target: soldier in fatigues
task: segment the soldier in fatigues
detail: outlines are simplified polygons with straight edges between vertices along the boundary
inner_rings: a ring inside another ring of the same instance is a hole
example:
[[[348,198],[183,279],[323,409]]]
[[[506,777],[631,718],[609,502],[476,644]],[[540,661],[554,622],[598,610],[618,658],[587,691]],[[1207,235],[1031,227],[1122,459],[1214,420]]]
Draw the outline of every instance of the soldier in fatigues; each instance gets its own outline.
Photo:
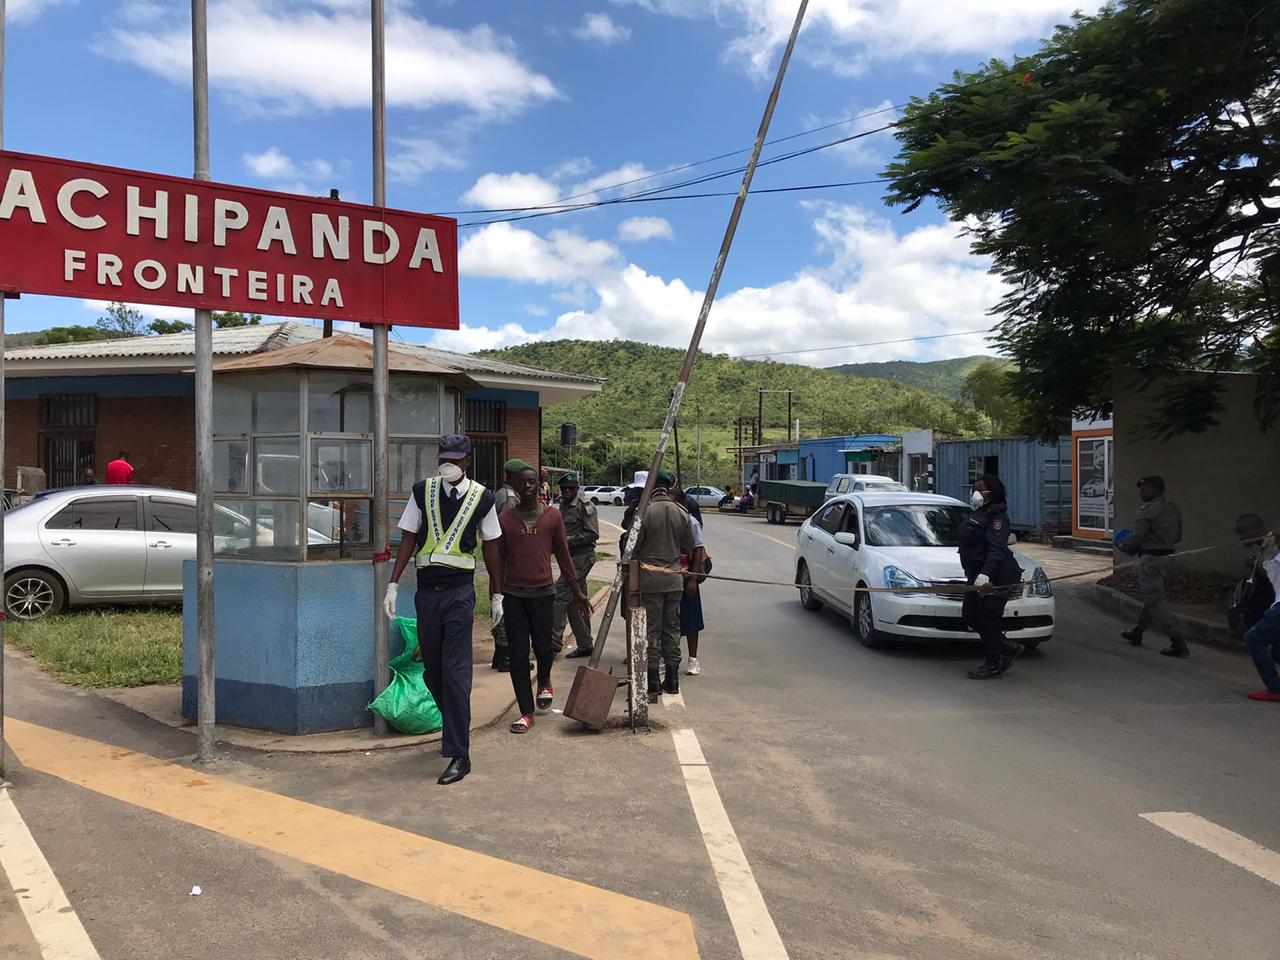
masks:
[[[566,473],[559,481],[561,496],[559,507],[562,514],[576,575],[576,582],[586,589],[587,577],[595,562],[595,550],[599,537],[599,522],[595,506],[579,497],[579,482],[575,476]],[[552,648],[557,654],[562,650],[566,619],[571,627],[576,641],[576,648],[568,652],[567,658],[587,657],[592,653],[593,643],[589,616],[585,616],[576,601],[572,585],[563,571],[557,581],[552,633]]]
[[[1180,658],[1190,657],[1189,649],[1181,635],[1166,595],[1166,580],[1176,546],[1182,540],[1182,519],[1179,509],[1165,497],[1165,483],[1159,475],[1140,478],[1138,484],[1143,503],[1122,548],[1126,552],[1139,557],[1138,582],[1142,605],[1136,626],[1121,633],[1133,646],[1141,646],[1146,628],[1154,622],[1169,638],[1170,645],[1159,652],[1163,655]]]
[[[495,493],[496,509],[499,514],[518,503],[519,498],[514,486],[521,470],[532,469],[524,460],[513,459],[504,463],[505,481]],[[508,645],[505,622],[500,622],[492,631],[495,649],[490,668],[504,673],[509,671]]]
[[[641,563],[676,570],[672,573],[640,570],[640,589],[647,618],[647,665],[649,692],[652,697],[660,690],[673,694],[679,693],[679,669],[682,656],[680,641],[680,601],[685,589],[684,577],[679,571],[680,557],[694,552],[694,537],[689,514],[667,496],[675,478],[669,471],[662,469],[657,474],[654,491],[643,518],[632,557]],[[666,664],[665,683],[659,676],[659,660]]]

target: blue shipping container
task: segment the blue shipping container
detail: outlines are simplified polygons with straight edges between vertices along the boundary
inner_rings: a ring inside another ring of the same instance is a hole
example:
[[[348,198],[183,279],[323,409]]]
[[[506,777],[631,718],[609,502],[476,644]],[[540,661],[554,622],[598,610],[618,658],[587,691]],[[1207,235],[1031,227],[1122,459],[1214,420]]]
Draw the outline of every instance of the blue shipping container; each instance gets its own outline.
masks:
[[[800,479],[828,483],[834,474],[848,472],[844,450],[861,450],[901,446],[902,438],[896,435],[858,435],[853,436],[817,438],[799,441]]]
[[[1055,442],[1043,443],[1027,438],[1007,438],[937,442],[934,451],[936,492],[967,503],[975,477],[985,473],[995,474],[1003,480],[1008,490],[1010,521],[1015,530],[1047,534],[1070,533],[1072,520],[1072,449],[1070,436],[1062,436]]]

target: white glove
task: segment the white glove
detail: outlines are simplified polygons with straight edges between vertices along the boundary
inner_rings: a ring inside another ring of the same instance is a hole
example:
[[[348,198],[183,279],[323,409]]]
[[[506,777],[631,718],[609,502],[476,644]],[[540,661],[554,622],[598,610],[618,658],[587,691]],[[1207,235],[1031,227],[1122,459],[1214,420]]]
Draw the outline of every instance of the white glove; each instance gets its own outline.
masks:
[[[985,574],[979,574],[976,578],[974,584],[975,586],[980,587],[986,586],[990,584],[990,578]]]
[[[383,609],[389,619],[394,621],[397,617],[397,603],[398,585],[393,582],[388,585],[383,601]]]
[[[494,629],[500,624],[504,616],[503,605],[503,594],[491,594],[491,625]]]

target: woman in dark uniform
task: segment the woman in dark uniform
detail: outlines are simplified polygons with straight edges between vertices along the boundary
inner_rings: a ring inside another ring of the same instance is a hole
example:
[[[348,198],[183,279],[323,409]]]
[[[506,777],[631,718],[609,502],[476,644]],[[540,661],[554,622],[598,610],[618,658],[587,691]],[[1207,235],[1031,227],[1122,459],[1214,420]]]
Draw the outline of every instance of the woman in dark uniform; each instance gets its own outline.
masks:
[[[1005,484],[995,475],[984,475],[976,481],[971,503],[975,509],[962,526],[959,538],[959,556],[968,583],[981,587],[999,588],[1021,583],[1021,567],[1007,544],[1010,532]],[[971,591],[964,594],[962,614],[965,625],[979,633],[983,645],[984,663],[967,673],[971,679],[997,679],[1005,673],[1022,649],[1021,644],[1005,639],[1002,630],[1004,609],[1012,591],[991,588],[987,591]]]

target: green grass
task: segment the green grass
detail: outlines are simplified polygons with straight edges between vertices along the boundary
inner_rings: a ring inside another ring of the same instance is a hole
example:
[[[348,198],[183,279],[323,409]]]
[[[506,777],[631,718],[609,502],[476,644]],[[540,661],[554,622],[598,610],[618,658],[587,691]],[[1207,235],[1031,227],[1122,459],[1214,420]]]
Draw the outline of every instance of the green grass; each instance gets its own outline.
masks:
[[[182,615],[177,610],[141,609],[137,610],[86,610],[29,622],[11,620],[7,622],[6,639],[19,649],[30,654],[61,681],[78,686],[93,688],[178,683],[182,678]]]

